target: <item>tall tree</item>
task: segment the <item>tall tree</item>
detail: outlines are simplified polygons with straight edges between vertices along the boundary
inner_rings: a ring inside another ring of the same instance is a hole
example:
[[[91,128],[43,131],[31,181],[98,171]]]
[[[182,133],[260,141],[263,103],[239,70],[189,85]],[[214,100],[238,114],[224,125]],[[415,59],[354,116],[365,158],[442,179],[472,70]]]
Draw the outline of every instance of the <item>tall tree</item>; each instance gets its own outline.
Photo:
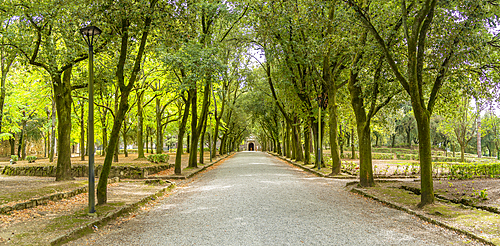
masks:
[[[133,6],[122,5],[121,13],[123,14],[120,19],[118,25],[120,29],[121,39],[120,52],[116,72],[117,82],[121,95],[120,97],[119,108],[116,112],[103,166],[97,187],[97,196],[98,204],[105,204],[107,201],[107,181],[111,167],[113,155],[118,145],[118,140],[121,128],[125,115],[129,108],[128,97],[136,81],[139,72],[143,54],[144,54],[157,2],[157,0],[154,0],[149,3],[149,6],[145,6],[143,12],[138,13],[142,18],[141,22],[133,24],[141,27],[139,36],[134,39],[140,40],[130,74],[128,78],[128,83],[125,83],[125,66],[129,52],[130,47],[129,42],[131,38],[131,25],[134,18],[126,14]]]

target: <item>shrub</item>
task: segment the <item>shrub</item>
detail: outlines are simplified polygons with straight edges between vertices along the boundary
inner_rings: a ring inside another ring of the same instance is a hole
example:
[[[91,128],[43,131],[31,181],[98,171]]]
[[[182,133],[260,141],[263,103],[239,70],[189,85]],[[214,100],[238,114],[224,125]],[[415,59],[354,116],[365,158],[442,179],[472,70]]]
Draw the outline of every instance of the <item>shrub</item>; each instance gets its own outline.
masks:
[[[16,155],[11,155],[11,164],[15,164],[18,160],[18,156]]]
[[[463,163],[459,164],[449,164],[449,172],[448,179],[472,179],[477,177],[492,178],[500,178],[500,163],[475,164],[468,164]]]
[[[27,155],[26,160],[28,160],[28,163],[34,163],[37,158],[36,156],[28,156]]]
[[[372,153],[372,159],[383,160],[390,160],[394,159],[394,154],[390,153]]]
[[[169,158],[169,155],[167,154],[151,154],[146,157],[148,161],[155,163],[164,163],[168,162]]]

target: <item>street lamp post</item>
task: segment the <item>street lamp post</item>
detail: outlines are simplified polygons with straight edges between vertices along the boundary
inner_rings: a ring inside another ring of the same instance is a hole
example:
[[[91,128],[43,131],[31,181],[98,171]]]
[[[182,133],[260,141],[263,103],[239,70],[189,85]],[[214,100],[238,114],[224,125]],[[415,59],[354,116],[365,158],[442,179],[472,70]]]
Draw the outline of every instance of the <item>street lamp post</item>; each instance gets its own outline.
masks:
[[[89,48],[89,81],[88,85],[89,101],[88,126],[88,141],[89,151],[88,149],[89,157],[89,171],[88,180],[89,186],[88,190],[89,198],[88,200],[89,204],[89,213],[91,214],[95,213],[95,184],[94,161],[94,98],[93,94],[94,90],[93,85],[93,46],[95,42],[96,44],[98,38],[101,33],[100,29],[94,26],[89,26],[84,28],[80,29],[82,35]]]

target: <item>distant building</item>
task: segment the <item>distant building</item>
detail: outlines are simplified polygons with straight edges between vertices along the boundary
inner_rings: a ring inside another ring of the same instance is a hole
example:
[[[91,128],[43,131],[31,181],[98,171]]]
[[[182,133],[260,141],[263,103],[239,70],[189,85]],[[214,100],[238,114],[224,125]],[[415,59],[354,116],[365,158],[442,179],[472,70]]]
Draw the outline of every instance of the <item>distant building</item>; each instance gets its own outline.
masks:
[[[240,146],[240,150],[249,151],[261,151],[262,149],[261,145],[255,137],[251,135],[252,136],[247,137],[244,142],[244,145]]]

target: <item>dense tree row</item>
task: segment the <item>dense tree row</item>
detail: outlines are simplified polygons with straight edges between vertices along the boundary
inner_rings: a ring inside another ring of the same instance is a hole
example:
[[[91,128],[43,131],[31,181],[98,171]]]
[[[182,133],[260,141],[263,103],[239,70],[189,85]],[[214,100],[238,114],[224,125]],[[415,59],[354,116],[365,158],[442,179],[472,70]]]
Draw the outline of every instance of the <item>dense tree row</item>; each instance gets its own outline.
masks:
[[[308,0],[286,1],[119,1],[58,1],[46,0],[34,2],[3,0],[0,5],[0,53],[1,57],[0,136],[10,142],[13,155],[17,139],[21,157],[25,156],[26,141],[43,139],[50,161],[57,152],[57,180],[71,179],[71,151],[79,143],[82,160],[89,147],[86,140],[88,97],[87,47],[79,33],[80,28],[94,24],[103,30],[95,47],[95,123],[97,146],[106,157],[98,186],[98,203],[106,203],[107,176],[113,161],[118,161],[119,145],[128,154],[127,146],[136,145],[139,159],[149,152],[163,153],[165,147],[176,149],[175,172],[181,173],[181,153],[189,152],[189,167],[195,167],[203,160],[205,148],[211,148],[211,155],[224,154],[237,149],[250,133],[258,137],[264,148],[319,167],[325,163],[318,163],[324,145],[330,146],[333,175],[340,172],[342,154],[349,149],[353,158],[359,152],[361,186],[374,186],[371,145],[418,145],[421,165],[422,205],[433,203],[431,147],[461,151],[462,156],[477,135],[482,136],[475,149],[485,147],[489,153],[499,152],[500,144],[496,111],[498,68],[497,1],[425,1]]]

